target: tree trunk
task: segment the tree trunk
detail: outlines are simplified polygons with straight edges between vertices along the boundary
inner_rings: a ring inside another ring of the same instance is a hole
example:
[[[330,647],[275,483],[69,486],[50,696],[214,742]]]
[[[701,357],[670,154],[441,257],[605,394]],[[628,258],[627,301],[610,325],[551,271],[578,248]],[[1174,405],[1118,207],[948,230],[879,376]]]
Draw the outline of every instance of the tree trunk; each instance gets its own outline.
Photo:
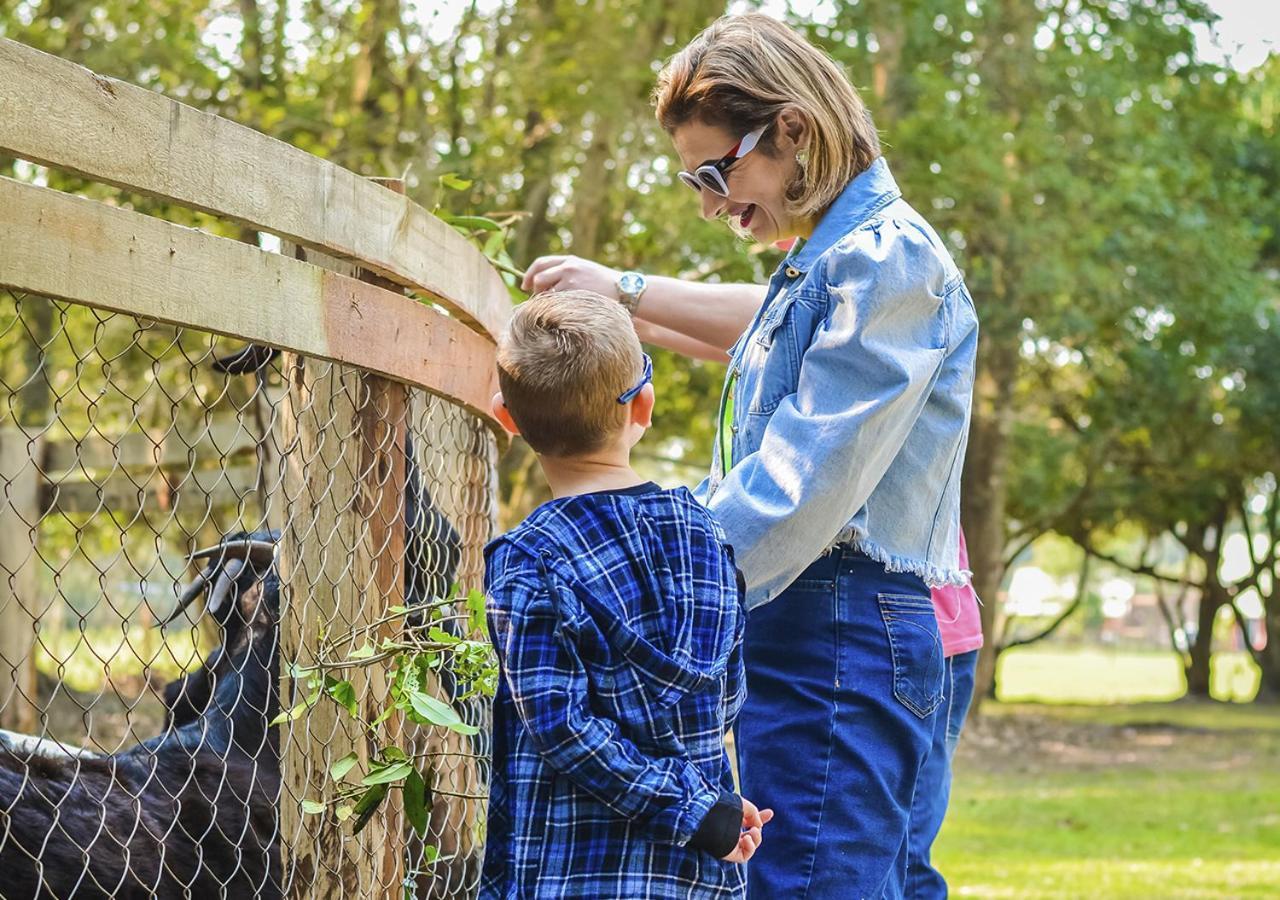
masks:
[[[891,129],[900,112],[899,104],[901,59],[906,37],[907,15],[901,2],[888,2],[882,0],[874,5],[873,26],[878,47],[872,66],[872,92],[877,102],[879,124],[886,129]]]
[[[1007,452],[1011,422],[1012,393],[1017,363],[1016,350],[988,343],[980,360],[963,481],[961,519],[966,532],[974,589],[982,601],[981,616],[985,645],[980,655],[975,685],[975,709],[993,688],[997,653],[996,628],[999,605],[998,594],[1004,575],[1006,484]]]
[[[1207,581],[1201,596],[1197,619],[1196,639],[1190,646],[1190,662],[1186,672],[1188,697],[1208,699],[1211,695],[1211,659],[1213,639],[1213,627],[1218,611],[1228,603],[1228,594],[1212,574]]]
[[[1264,626],[1263,637],[1266,645],[1260,650],[1256,651],[1253,655],[1261,670],[1259,686],[1255,701],[1272,702],[1280,702],[1280,600],[1274,593],[1267,600],[1267,607],[1263,621]]]
[[[981,615],[985,639],[975,680],[974,714],[993,687],[997,652],[998,592],[1004,576],[1008,447],[1014,410],[1013,393],[1020,362],[1018,352],[1025,297],[1021,297],[1020,259],[1010,243],[1009,230],[1002,223],[1014,220],[1011,187],[1021,177],[1019,156],[1012,149],[1002,159],[1003,179],[987,227],[973,239],[972,253],[987,258],[990,273],[981,310],[983,333],[979,349],[969,446],[966,458],[962,496],[962,521],[966,529],[975,589],[984,602]],[[1025,112],[1023,99],[1014,88],[1035,52],[1031,41],[1040,15],[1035,5],[1019,0],[1002,0],[991,8],[989,43],[984,47],[978,69],[991,94],[991,114],[1007,119],[1014,128]]]
[[[615,154],[614,119],[597,115],[591,125],[592,139],[578,177],[575,181],[572,250],[575,254],[592,260],[599,251],[602,222],[605,218],[611,172],[604,165]]]

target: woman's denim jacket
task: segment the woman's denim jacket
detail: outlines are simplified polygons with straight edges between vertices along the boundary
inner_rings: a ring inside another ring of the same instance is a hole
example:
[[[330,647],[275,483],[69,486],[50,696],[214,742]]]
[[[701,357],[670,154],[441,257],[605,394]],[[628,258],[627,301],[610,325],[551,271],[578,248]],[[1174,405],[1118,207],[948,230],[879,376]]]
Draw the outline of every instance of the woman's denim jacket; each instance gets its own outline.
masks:
[[[959,271],[933,228],[903,199],[883,157],[849,184],[826,212],[808,242],[782,262],[770,280],[767,298],[749,328],[733,347],[724,400],[732,403],[731,433],[716,440],[711,477],[698,487],[698,496],[721,521],[748,583],[748,607],[758,606],[776,597],[813,561],[834,544],[848,544],[897,571],[916,573],[930,586],[966,583],[968,574],[957,566],[960,483],[968,432],[978,332],[975,308]],[[732,466],[725,476],[721,450],[722,443],[732,444]]]

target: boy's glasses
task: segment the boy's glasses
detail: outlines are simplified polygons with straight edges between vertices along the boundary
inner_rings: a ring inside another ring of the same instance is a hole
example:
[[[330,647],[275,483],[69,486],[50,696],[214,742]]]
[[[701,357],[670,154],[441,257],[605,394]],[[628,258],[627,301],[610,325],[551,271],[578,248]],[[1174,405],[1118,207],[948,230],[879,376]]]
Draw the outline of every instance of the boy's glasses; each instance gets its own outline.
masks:
[[[632,401],[652,379],[652,373],[653,369],[651,357],[647,354],[642,354],[644,365],[642,374],[637,384],[619,396],[617,402],[620,404],[626,404]]]
[[[692,189],[699,193],[705,188],[722,197],[728,197],[729,190],[725,176],[729,169],[739,160],[753,150],[769,126],[767,124],[748,133],[723,157],[717,160],[709,160],[697,167],[692,173],[682,170],[677,173],[680,179]]]

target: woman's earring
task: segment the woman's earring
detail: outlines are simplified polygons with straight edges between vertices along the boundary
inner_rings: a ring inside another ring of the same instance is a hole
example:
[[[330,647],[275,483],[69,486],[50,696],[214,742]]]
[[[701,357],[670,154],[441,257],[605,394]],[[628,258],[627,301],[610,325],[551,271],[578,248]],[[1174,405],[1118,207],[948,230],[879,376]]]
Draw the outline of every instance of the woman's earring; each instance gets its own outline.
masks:
[[[795,159],[800,171],[801,178],[804,178],[807,174],[807,167],[809,159],[809,153],[807,148],[802,148],[796,152]]]

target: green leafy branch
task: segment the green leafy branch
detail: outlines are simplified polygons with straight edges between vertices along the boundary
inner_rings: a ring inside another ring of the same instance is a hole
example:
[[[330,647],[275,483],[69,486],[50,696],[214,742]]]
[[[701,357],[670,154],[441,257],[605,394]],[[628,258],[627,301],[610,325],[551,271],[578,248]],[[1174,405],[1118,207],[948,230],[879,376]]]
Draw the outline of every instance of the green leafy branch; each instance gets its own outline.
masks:
[[[523,297],[519,287],[525,273],[516,266],[507,249],[511,228],[527,214],[519,211],[495,212],[485,215],[454,215],[445,211],[438,205],[432,210],[433,214],[453,227],[475,243],[494,267],[515,281],[507,281],[508,288],[516,299]],[[470,189],[474,182],[452,173],[447,173],[438,178],[441,191],[465,191]]]
[[[304,685],[304,698],[270,722],[272,726],[299,720],[324,699],[330,701],[361,727],[371,747],[366,765],[354,751],[331,763],[327,772],[334,786],[333,797],[327,801],[304,799],[301,805],[304,814],[319,815],[331,810],[338,822],[352,821],[356,834],[365,827],[393,788],[401,792],[406,818],[420,837],[425,838],[434,795],[484,798],[446,791],[434,786],[435,760],[441,756],[467,756],[456,752],[415,752],[402,728],[396,738],[383,726],[398,712],[406,721],[425,727],[436,727],[467,736],[478,734],[478,726],[464,721],[454,705],[477,696],[492,697],[497,685],[497,664],[489,642],[472,636],[484,634],[484,596],[475,589],[462,598],[456,585],[447,597],[414,607],[394,606],[376,620],[362,624],[359,632],[332,636],[321,634],[315,663],[291,666],[290,675]],[[385,705],[367,720],[352,677],[355,671],[383,667],[390,674]],[[451,704],[431,691],[447,667],[459,687]],[[337,648],[353,646],[361,636],[386,631],[390,625],[395,636],[362,643],[355,649],[339,656]],[[462,625],[463,636],[452,633],[443,626],[452,620]]]

